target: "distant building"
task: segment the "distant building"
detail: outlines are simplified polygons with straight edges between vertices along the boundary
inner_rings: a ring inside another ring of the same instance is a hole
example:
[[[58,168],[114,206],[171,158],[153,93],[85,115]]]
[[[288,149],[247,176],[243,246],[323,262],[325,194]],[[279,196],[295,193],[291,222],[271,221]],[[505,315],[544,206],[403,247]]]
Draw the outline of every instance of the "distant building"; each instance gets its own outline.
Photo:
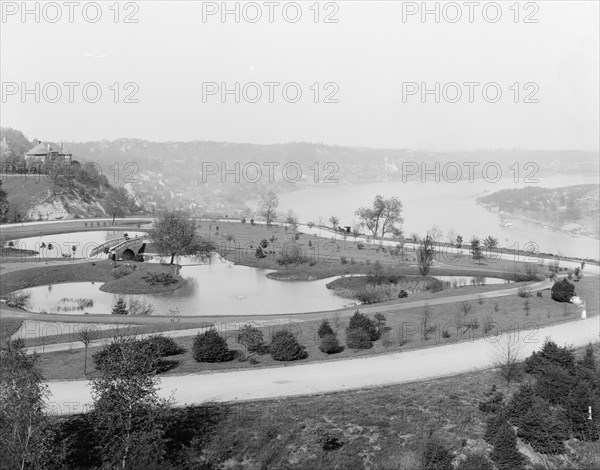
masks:
[[[72,153],[65,147],[63,142],[59,145],[51,142],[38,142],[32,149],[25,153],[25,161],[27,166],[52,163],[57,162],[67,164],[71,164],[72,160]]]

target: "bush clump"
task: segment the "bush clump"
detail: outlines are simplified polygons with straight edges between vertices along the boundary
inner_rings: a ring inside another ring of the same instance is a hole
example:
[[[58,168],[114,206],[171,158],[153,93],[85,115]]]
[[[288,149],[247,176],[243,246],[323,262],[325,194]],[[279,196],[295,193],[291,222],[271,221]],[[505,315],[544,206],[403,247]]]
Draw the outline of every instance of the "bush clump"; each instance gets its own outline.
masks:
[[[556,301],[561,302],[570,302],[571,298],[575,296],[575,288],[574,284],[571,284],[567,279],[563,279],[563,280],[555,282],[551,290],[551,298]]]
[[[319,348],[323,353],[330,354],[340,353],[343,349],[340,344],[336,335],[332,334],[328,334],[322,337]]]
[[[350,319],[348,329],[350,330],[359,329],[363,329],[368,335],[369,341],[376,341],[379,337],[379,333],[375,322],[365,315],[360,313],[359,313],[358,309]]]
[[[24,309],[28,308],[30,305],[31,293],[27,291],[25,292],[19,292],[21,293],[13,292],[7,294],[4,298],[7,306],[15,308]]]
[[[156,348],[160,356],[162,357],[181,354],[185,351],[173,338],[158,334],[157,335],[153,335],[141,341],[143,341],[151,345]]]
[[[274,332],[269,349],[271,356],[278,361],[291,361],[303,359],[308,356],[303,346],[299,344],[294,335],[290,331],[284,330]]]
[[[196,361],[201,362],[225,362],[230,360],[234,357],[228,348],[226,340],[213,329],[210,329],[203,333],[199,333],[194,340],[193,347],[193,356]]]
[[[372,343],[369,338],[369,334],[362,328],[357,328],[353,329],[346,329],[346,343],[349,348],[357,350],[358,349],[369,349],[372,347]]]

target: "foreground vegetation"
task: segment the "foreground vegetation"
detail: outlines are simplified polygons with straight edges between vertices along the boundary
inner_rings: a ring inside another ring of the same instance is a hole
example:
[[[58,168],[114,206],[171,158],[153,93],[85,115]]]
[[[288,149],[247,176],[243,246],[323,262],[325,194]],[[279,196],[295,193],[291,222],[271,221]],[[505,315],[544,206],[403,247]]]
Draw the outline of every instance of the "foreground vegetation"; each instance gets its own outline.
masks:
[[[173,352],[168,344],[147,341],[141,346],[121,337],[96,358],[101,372],[91,382],[94,392],[94,405],[88,414],[62,417],[44,415],[43,406],[45,390],[35,356],[25,355],[17,345],[11,345],[2,353],[2,445],[7,468],[202,468],[206,469],[315,468],[373,468],[423,470],[458,470],[578,469],[596,469],[599,463],[598,422],[587,420],[590,405],[594,416],[600,414],[598,373],[598,345],[579,352],[577,360],[573,351],[547,342],[541,352],[526,360],[509,383],[500,371],[486,371],[434,381],[318,396],[231,404],[214,404],[176,409],[157,397],[155,373],[164,366],[164,358]]]

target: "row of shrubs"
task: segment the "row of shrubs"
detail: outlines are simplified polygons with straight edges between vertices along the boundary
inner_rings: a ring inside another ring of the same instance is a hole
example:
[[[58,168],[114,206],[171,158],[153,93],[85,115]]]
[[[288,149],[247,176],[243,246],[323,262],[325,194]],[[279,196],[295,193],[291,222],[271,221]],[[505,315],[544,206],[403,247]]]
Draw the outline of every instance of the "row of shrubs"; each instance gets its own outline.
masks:
[[[254,354],[270,354],[275,361],[292,361],[304,359],[308,356],[304,346],[299,343],[293,332],[284,329],[273,333],[270,344],[265,345],[262,329],[248,324],[238,331],[236,341],[245,348],[245,360],[252,360]],[[98,370],[106,367],[125,345],[135,348],[137,352],[151,358],[152,369],[159,373],[170,369],[175,363],[160,358],[184,353],[186,351],[172,338],[161,335],[154,335],[144,339],[130,338],[126,341],[115,341],[93,355]],[[385,325],[385,315],[378,313],[373,320],[357,310],[350,319],[346,332],[346,346],[354,350],[371,348],[374,341],[378,340],[385,331],[390,330]],[[191,353],[196,361],[213,363],[231,361],[235,356],[235,351],[229,349],[226,339],[213,328],[195,336]],[[317,332],[320,340],[319,349],[326,354],[335,354],[344,350],[333,328],[327,320],[322,320]]]

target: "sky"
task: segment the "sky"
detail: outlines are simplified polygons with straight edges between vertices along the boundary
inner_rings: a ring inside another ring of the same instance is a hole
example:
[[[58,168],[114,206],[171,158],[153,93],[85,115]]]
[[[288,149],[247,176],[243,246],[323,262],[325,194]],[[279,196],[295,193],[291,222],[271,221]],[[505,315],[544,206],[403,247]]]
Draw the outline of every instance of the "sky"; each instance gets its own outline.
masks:
[[[599,5],[597,1],[555,1],[521,2],[511,10],[512,1],[482,2],[470,12],[465,2],[426,2],[432,13],[422,17],[421,2],[383,1],[297,2],[226,2],[227,9],[240,12],[222,17],[223,2],[140,2],[99,2],[99,9],[87,2],[77,2],[70,22],[68,2],[27,2],[30,13],[22,17],[22,2],[3,2],[0,36],[1,125],[22,130],[29,139],[79,141],[124,138],[170,141],[204,140],[263,144],[301,141],[350,146],[454,151],[498,148],[599,150]]]

